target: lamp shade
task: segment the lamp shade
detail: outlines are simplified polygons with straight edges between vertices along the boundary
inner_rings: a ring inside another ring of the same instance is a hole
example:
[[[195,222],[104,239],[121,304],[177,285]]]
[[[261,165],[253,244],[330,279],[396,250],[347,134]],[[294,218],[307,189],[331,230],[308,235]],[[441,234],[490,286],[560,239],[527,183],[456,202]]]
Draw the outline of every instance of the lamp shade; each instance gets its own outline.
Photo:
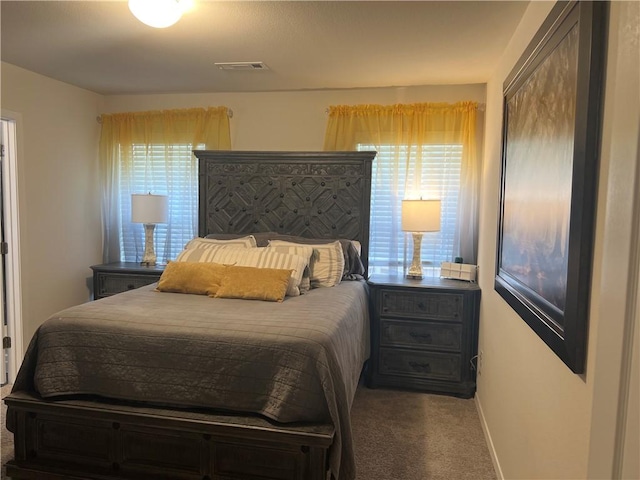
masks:
[[[440,230],[441,214],[441,200],[402,200],[402,210],[401,219],[403,231],[414,232],[431,232]]]
[[[166,223],[168,219],[168,197],[165,195],[156,195],[150,194],[132,194],[131,199],[132,223],[138,223],[151,224]]]

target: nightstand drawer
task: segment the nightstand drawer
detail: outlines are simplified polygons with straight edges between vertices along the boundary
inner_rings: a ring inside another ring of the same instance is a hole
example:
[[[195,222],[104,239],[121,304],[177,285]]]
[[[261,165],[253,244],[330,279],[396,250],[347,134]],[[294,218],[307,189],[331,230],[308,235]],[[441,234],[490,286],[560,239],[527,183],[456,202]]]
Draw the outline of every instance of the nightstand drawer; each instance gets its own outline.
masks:
[[[98,288],[97,294],[101,296],[112,295],[141,287],[158,281],[159,276],[122,274],[111,274],[97,274]]]
[[[379,370],[381,375],[400,375],[423,378],[453,381],[461,381],[461,359],[460,355],[451,354],[396,350],[384,348],[380,348],[379,355]]]
[[[461,351],[462,339],[462,326],[459,324],[435,324],[396,320],[381,319],[380,341],[380,345],[385,346],[403,346],[417,348],[425,347],[452,351],[457,352]]]
[[[461,321],[463,313],[464,296],[460,294],[440,293],[420,293],[404,291],[388,290],[383,290],[381,296],[381,314],[407,317],[426,318],[435,320],[452,321]]]

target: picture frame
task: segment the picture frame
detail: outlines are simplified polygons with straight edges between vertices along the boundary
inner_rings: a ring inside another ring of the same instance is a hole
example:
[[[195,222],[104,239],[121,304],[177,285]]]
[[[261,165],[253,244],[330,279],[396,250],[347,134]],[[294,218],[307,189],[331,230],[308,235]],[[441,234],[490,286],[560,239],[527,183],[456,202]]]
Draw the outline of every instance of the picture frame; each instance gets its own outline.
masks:
[[[575,374],[584,372],[587,340],[596,193],[599,156],[606,25],[608,11],[606,2],[572,1],[556,4],[505,81],[503,87],[503,119],[501,180],[496,265],[495,290]]]

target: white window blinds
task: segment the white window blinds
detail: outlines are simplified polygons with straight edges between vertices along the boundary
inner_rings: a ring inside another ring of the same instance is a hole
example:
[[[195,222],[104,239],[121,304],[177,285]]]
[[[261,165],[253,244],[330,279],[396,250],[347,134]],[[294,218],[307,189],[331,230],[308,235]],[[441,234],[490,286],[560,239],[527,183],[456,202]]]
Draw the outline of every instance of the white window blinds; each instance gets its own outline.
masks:
[[[427,276],[440,274],[434,269],[443,261],[452,261],[458,213],[458,205],[460,193],[460,177],[462,157],[462,144],[413,146],[401,145],[388,145],[376,146],[360,144],[357,150],[377,150],[378,154],[373,164],[371,204],[371,216],[369,262],[370,273],[403,273],[410,263],[412,251],[411,235],[401,230],[401,201],[406,198],[440,198],[442,203],[441,228],[440,232],[429,232],[424,234],[422,245],[423,268]]]
[[[191,151],[195,149],[203,149],[204,145],[179,144],[169,145],[134,145],[129,155],[121,155],[121,158],[132,158],[131,165],[119,162],[120,208],[120,241],[121,261],[137,262],[141,260],[144,250],[144,230],[142,225],[131,223],[131,194],[140,194],[147,193],[168,195],[168,224],[157,224],[154,237],[156,255],[160,264],[175,258],[187,242],[197,236],[198,188],[197,160]]]

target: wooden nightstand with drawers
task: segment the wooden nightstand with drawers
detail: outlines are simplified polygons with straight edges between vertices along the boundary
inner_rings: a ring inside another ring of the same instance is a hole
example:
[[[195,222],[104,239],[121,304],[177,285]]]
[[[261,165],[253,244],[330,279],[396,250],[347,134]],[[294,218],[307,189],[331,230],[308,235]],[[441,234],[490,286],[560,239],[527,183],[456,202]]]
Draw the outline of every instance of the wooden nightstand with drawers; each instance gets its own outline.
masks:
[[[474,396],[476,386],[474,366],[478,340],[479,309],[481,292],[477,284],[462,281],[433,278],[415,280],[383,275],[372,275],[368,281],[370,288],[371,344],[371,358],[366,383],[371,387],[396,387],[470,398]]]
[[[95,300],[144,286],[158,281],[163,272],[165,265],[147,266],[142,266],[138,263],[132,262],[116,262],[112,263],[91,266],[93,273],[94,298]]]

